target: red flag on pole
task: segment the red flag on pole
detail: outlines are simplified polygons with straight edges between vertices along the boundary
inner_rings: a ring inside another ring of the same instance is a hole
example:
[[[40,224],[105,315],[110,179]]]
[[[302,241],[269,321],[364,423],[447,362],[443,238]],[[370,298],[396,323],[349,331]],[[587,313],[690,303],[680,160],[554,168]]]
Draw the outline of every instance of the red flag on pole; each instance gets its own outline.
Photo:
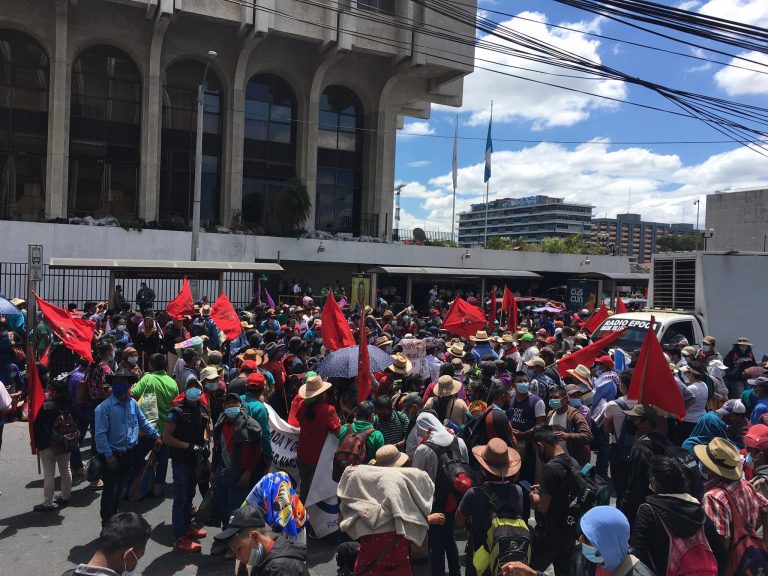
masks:
[[[357,379],[358,393],[358,404],[368,399],[371,394],[371,377],[370,362],[366,332],[366,321],[365,306],[363,302],[360,323],[358,369]],[[325,330],[323,330],[323,340],[325,344]],[[331,294],[328,299],[332,299]]]
[[[183,314],[194,315],[194,303],[190,286],[187,278],[185,276],[180,293],[166,306],[166,312],[172,317]]]
[[[489,325],[491,330],[493,330],[495,326],[496,319],[497,313],[497,302],[496,287],[493,287],[491,291],[490,300],[490,304]]]
[[[576,368],[580,364],[589,367],[593,364],[595,359],[603,354],[603,350],[624,334],[625,330],[622,330],[611,333],[607,336],[587,346],[564,357],[557,361],[558,374],[563,377],[568,376],[567,370]]]
[[[323,343],[327,351],[333,351],[343,348],[355,345],[355,340],[351,331],[348,323],[341,309],[331,293],[329,292],[321,314]]]
[[[35,294],[36,299],[39,310],[43,314],[54,333],[59,337],[66,347],[88,361],[93,362],[92,349],[91,345],[94,335],[95,324],[83,318],[74,318],[64,309],[47,302]],[[29,357],[34,359],[34,355]]]
[[[507,330],[513,332],[517,331],[517,322],[518,314],[516,298],[512,292],[505,286],[502,303],[502,309],[507,315]]]
[[[475,306],[471,305],[460,297],[456,297],[441,326],[442,329],[466,338],[475,335],[477,331],[482,330],[486,322],[485,316],[481,310]]]
[[[216,325],[225,335],[228,340],[233,341],[241,335],[242,329],[240,319],[227,295],[223,291],[212,305],[210,317],[214,320]]]
[[[40,358],[39,361],[41,364],[47,367],[49,366],[50,358],[50,356],[51,344],[48,344]]]
[[[682,395],[673,375],[654,330],[655,319],[652,315],[649,326],[636,360],[631,383],[627,396],[630,399],[636,399],[639,404],[646,404],[655,406],[681,419],[685,416],[686,410]]]
[[[628,312],[628,309],[620,297],[617,297],[617,299],[615,307],[615,311],[617,314],[626,313]]]
[[[28,352],[27,356],[30,360],[28,364],[27,376],[28,408],[28,421],[30,438],[30,442],[32,454],[37,454],[36,440],[34,430],[34,425],[35,421],[44,401],[44,392],[34,359],[34,353],[31,344],[28,348]]]
[[[590,318],[586,321],[583,327],[586,330],[591,334],[609,317],[609,311],[604,301],[598,310],[594,312]]]

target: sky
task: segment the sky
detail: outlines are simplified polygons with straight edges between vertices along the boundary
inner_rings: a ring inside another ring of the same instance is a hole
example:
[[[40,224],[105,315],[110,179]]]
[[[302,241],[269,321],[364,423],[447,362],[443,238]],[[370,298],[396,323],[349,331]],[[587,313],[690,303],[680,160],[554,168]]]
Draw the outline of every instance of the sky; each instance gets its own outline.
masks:
[[[430,120],[406,118],[397,138],[395,184],[405,184],[401,194],[401,228],[451,232],[452,190],[451,168],[454,127],[458,113],[458,176],[456,214],[483,200],[485,192],[483,180],[486,133],[493,99],[493,151],[489,199],[518,198],[541,194],[594,205],[593,217],[614,217],[617,213],[636,212],[648,221],[697,223],[695,200],[701,199],[700,227],[704,228],[706,194],[762,184],[768,181],[768,159],[736,143],[710,143],[728,138],[697,120],[636,107],[616,100],[674,109],[672,104],[645,88],[613,80],[568,78],[504,68],[509,72],[607,96],[613,100],[584,95],[478,69],[464,79],[463,104],[460,109],[433,105]],[[768,56],[721,44],[710,46],[763,63],[764,67],[670,41],[550,0],[481,0],[477,9],[488,18],[589,59],[654,83],[768,108]],[[768,28],[768,0],[687,0],[681,3],[657,0],[680,8]],[[476,65],[500,69],[486,60],[558,73],[573,73],[490,51],[475,50]],[[762,73],[654,51],[631,45],[627,41],[647,44],[713,60],[744,65]],[[707,41],[670,30],[663,32],[702,43]],[[621,42],[597,38],[589,33],[619,38]],[[513,16],[504,16],[487,11],[500,10]],[[683,141],[696,144],[665,143]]]

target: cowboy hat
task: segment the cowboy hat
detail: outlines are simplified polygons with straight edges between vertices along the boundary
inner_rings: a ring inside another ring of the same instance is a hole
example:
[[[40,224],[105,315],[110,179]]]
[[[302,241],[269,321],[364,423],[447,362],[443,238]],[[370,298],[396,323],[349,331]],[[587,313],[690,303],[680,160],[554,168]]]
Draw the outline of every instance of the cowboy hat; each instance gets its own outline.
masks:
[[[451,345],[448,351],[453,358],[457,358],[461,359],[465,356],[464,345],[463,343],[456,342]]]
[[[498,337],[497,341],[500,343],[505,344],[513,344],[515,341],[514,335],[506,333],[499,337]]]
[[[18,297],[10,300],[11,305],[17,306],[17,307],[26,303],[25,299],[19,298]]]
[[[439,377],[435,390],[436,396],[441,397],[456,395],[460,390],[462,385],[459,381],[455,380],[449,375],[444,375]]]
[[[694,447],[695,454],[704,467],[718,476],[731,480],[740,480],[743,472],[741,464],[740,454],[733,444],[724,439],[716,436],[708,445],[698,445]]]
[[[376,466],[383,467],[401,467],[408,461],[408,455],[399,451],[395,445],[384,445],[376,451],[375,458]]]
[[[738,338],[735,344],[736,345],[743,345],[752,346],[752,344],[748,338],[746,337],[741,337],[739,338]]]
[[[515,449],[509,448],[505,441],[499,438],[492,438],[487,444],[474,447],[472,451],[480,465],[491,474],[502,479],[512,477],[518,473],[521,467],[521,457]]]
[[[475,336],[470,336],[470,340],[474,342],[486,342],[490,341],[490,338],[486,331],[482,330],[476,332]]]
[[[580,364],[574,369],[569,369],[565,371],[575,379],[591,388],[592,387],[591,376],[591,371],[585,366]]]
[[[390,344],[394,341],[386,335],[381,335],[383,336],[379,336],[374,342],[373,345],[377,347],[386,346]]]
[[[332,387],[331,383],[323,381],[322,377],[318,375],[314,375],[306,380],[306,381],[299,389],[298,395],[306,400],[313,398],[322,394]]]
[[[405,355],[401,353],[396,354],[392,355],[393,363],[387,368],[392,372],[399,374],[405,375],[409,373],[412,369],[412,362]]]
[[[538,356],[534,356],[534,357],[523,363],[526,365],[530,367],[537,366],[544,368],[546,368],[546,363],[543,359]]]
[[[466,374],[470,370],[470,366],[464,363],[461,358],[455,357],[451,359],[451,363],[454,368],[454,371],[459,370],[462,374]]]

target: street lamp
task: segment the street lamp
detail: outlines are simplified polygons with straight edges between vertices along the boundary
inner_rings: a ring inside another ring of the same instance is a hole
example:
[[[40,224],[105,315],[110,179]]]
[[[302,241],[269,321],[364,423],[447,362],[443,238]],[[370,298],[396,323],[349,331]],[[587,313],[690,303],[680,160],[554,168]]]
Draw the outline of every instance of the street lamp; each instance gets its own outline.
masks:
[[[208,51],[207,58],[201,83],[198,88],[197,101],[197,115],[196,138],[195,157],[194,166],[195,170],[194,175],[194,189],[193,204],[192,227],[191,260],[195,262],[198,258],[198,253],[200,225],[201,186],[202,172],[202,155],[203,133],[204,107],[204,95],[206,83],[206,77],[210,64],[217,56],[216,51]]]
[[[708,250],[707,249],[707,243],[708,239],[712,237],[714,234],[714,229],[710,228],[711,229],[705,229],[700,232],[701,237],[704,239],[704,251]]]
[[[696,223],[696,229],[698,232],[699,226],[699,221],[700,203],[700,199],[698,199],[693,202],[693,204],[697,206]],[[698,238],[696,244],[696,248],[698,251]]]

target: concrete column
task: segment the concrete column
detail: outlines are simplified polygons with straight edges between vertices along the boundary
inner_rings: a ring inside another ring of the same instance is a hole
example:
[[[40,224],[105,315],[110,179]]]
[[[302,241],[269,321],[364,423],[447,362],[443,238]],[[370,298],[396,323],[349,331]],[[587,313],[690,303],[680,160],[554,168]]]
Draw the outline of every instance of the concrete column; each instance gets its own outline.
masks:
[[[405,305],[412,305],[412,297],[413,277],[409,274],[406,278],[406,294]]]
[[[67,217],[68,181],[69,121],[70,91],[70,72],[68,48],[68,8],[69,0],[56,0],[55,9],[55,52],[51,54],[48,129],[47,169],[45,186],[46,192],[46,219]]]
[[[139,207],[139,216],[148,222],[157,220],[159,213],[160,196],[159,192],[160,184],[162,108],[161,60],[164,36],[171,19],[169,14],[159,12],[154,21],[154,28],[149,53],[149,59],[146,76],[143,81],[142,114],[142,140],[141,144],[142,160],[140,174]]]

